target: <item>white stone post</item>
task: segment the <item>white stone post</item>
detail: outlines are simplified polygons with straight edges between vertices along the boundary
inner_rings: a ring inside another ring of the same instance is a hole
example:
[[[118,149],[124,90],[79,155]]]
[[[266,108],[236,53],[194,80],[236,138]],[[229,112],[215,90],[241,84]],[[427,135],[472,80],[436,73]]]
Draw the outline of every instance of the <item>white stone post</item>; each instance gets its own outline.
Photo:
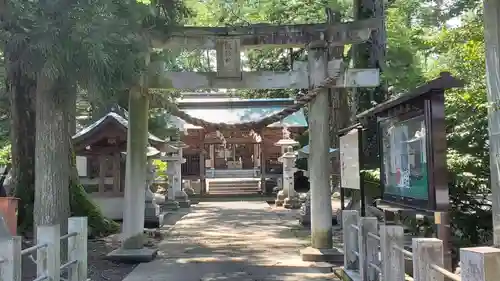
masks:
[[[413,254],[413,277],[415,281],[444,281],[444,275],[431,268],[431,265],[436,265],[444,269],[444,258],[443,241],[435,238],[413,238],[412,246]]]
[[[37,250],[37,272],[38,276],[47,276],[49,280],[60,280],[60,272],[61,274],[60,265],[60,225],[49,225],[41,226],[37,227],[37,245],[41,245],[45,244],[46,246],[41,248]]]
[[[83,281],[87,280],[87,273],[88,269],[87,260],[87,251],[88,229],[88,222],[87,217],[72,217],[68,219],[68,233],[77,233],[76,236],[68,237],[68,260],[76,260],[78,264],[69,266],[68,281]]]
[[[461,273],[461,281],[495,281],[500,279],[500,249],[489,247],[477,247],[475,248],[468,248],[460,249]]]
[[[359,247],[358,240],[358,235],[356,229],[352,226],[357,227],[358,219],[358,212],[354,210],[343,210],[342,213],[342,227],[344,243],[344,268],[348,270],[354,270],[358,269],[358,256],[355,254],[359,252],[358,247]]]
[[[294,187],[294,179],[295,165],[296,155],[291,146],[288,146],[286,152],[282,155],[283,163],[283,188],[287,190],[287,196],[284,200],[284,207],[290,209],[297,209],[301,207],[300,201]]]
[[[309,104],[309,144],[310,152],[308,160],[308,165],[310,173],[311,211],[311,243],[313,248],[324,249],[332,248],[332,214],[331,193],[329,181],[330,170],[329,151],[329,105],[328,90],[321,91],[315,99]],[[310,82],[310,89],[314,88],[320,85],[327,77],[327,73],[328,58],[327,54],[326,43],[324,41],[319,45],[310,45],[308,55]]]
[[[22,245],[22,237],[18,236],[12,237],[2,237],[0,240],[0,281],[22,281],[22,259],[21,255]]]
[[[499,109],[500,101],[500,60],[499,56],[500,42],[500,1],[496,0],[484,0],[484,15],[486,54],[486,67],[487,95],[489,106],[488,112],[489,126],[490,171],[492,195],[493,231],[493,243],[496,247],[500,247],[500,180],[499,176],[500,162],[500,113]]]
[[[358,233],[359,265],[359,270],[362,280],[373,281],[378,275],[370,265],[370,263],[373,264],[378,265],[378,259],[377,257],[379,252],[378,247],[379,242],[374,240],[373,236],[372,238],[368,233],[377,234],[378,230],[378,223],[377,218],[373,217],[360,217],[358,225]]]
[[[394,248],[394,246],[401,248],[405,247],[404,246],[404,230],[402,226],[390,225],[380,225],[380,248],[381,252],[382,272],[382,276],[381,280],[388,281],[399,281],[404,280],[405,276],[404,255],[400,250]]]

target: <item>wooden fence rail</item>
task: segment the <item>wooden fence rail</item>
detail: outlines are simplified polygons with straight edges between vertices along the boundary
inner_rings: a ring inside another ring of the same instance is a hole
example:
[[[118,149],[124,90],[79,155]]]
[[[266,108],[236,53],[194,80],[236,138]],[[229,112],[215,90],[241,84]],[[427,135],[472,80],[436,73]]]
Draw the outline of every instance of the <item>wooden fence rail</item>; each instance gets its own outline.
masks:
[[[500,249],[490,247],[460,248],[460,265],[461,269],[460,276],[444,269],[444,259],[443,244],[441,240],[434,238],[413,238],[412,243],[412,253],[404,248],[404,232],[402,226],[390,225],[378,225],[377,219],[373,217],[359,217],[358,211],[346,210],[342,212],[342,220],[344,243],[344,275],[354,281],[405,281],[405,257],[413,260],[413,281],[442,281],[446,279],[456,281],[495,281],[500,280]]]
[[[87,281],[87,217],[72,217],[68,219],[68,233],[64,235],[60,236],[60,225],[44,226],[37,227],[37,244],[29,248],[22,249],[22,237],[16,236],[8,239],[0,240],[0,281],[22,281],[22,257],[36,253],[36,256],[37,276],[33,281],[59,281],[63,280],[74,281]],[[64,263],[61,262],[60,253],[60,248],[62,240],[68,240],[68,260]],[[61,273],[67,271],[67,278],[62,278]]]

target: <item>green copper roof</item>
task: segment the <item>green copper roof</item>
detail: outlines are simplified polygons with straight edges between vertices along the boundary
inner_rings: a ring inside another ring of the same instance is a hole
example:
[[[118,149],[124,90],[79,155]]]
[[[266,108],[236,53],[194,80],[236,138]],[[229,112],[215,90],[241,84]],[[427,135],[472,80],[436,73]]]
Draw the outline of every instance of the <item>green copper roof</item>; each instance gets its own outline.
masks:
[[[184,109],[185,112],[194,117],[210,122],[219,123],[221,122],[229,124],[239,124],[253,121],[257,121],[281,111],[285,107],[275,106],[269,107],[234,108],[221,108],[199,109],[200,108],[192,109]],[[307,127],[307,122],[302,109],[297,112],[287,117],[281,122],[277,122],[268,126],[269,127]],[[173,118],[178,120],[172,120],[177,127],[186,129],[193,128],[198,128],[198,127],[188,124],[184,121],[177,118]]]

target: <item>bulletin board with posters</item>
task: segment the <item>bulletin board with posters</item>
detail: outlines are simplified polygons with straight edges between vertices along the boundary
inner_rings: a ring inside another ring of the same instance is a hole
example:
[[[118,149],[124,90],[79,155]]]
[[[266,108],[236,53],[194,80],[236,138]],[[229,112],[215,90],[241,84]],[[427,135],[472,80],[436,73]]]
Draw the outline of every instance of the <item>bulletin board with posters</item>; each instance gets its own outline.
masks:
[[[441,73],[439,77],[426,83],[404,94],[396,95],[392,98],[356,116],[365,127],[372,119],[377,131],[377,135],[380,175],[381,194],[383,202],[393,206],[431,213],[438,211],[448,211],[449,204],[446,155],[445,97],[444,93],[446,89],[462,87],[464,83],[447,73]]]

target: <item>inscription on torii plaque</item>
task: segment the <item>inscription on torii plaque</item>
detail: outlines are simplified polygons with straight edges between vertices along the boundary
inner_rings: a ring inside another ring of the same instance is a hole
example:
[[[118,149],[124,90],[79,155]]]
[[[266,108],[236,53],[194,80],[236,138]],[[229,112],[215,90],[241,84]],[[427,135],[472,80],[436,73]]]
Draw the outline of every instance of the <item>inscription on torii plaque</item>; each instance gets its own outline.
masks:
[[[218,38],[216,41],[216,47],[217,69],[217,78],[236,78],[241,79],[241,67],[240,44],[240,38]]]

